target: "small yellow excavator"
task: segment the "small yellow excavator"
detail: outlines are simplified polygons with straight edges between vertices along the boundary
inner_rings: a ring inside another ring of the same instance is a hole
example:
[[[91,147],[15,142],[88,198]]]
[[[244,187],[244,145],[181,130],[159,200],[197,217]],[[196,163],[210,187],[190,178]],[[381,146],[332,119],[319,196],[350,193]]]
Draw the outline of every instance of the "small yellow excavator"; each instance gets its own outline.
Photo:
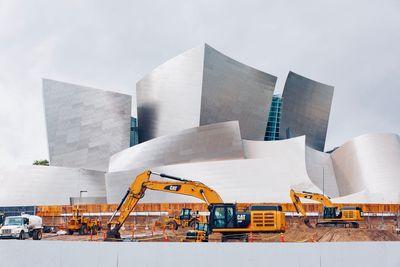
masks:
[[[323,218],[316,223],[316,227],[341,227],[358,228],[359,224],[358,221],[363,221],[363,210],[359,207],[346,207],[340,208],[336,206],[331,202],[330,198],[322,194],[307,192],[305,191],[301,192],[297,192],[291,189],[290,196],[293,203],[297,212],[304,218],[304,222],[308,227],[312,227],[307,216],[303,205],[300,199],[301,198],[317,201],[323,205]]]
[[[223,201],[217,192],[200,182],[184,179],[178,177],[152,172],[147,170],[137,176],[122,199],[120,203],[108,222],[108,228],[106,236],[106,240],[120,240],[121,238],[119,231],[122,226],[139,201],[144,195],[147,189],[185,195],[194,197],[204,201],[208,206],[210,212],[208,224],[195,223],[197,228],[189,234],[189,239],[197,241],[207,241],[207,238],[210,233],[222,233],[222,242],[231,239],[238,239],[247,238],[247,233],[254,232],[284,232],[286,226],[284,213],[281,206],[266,206],[262,205],[250,207],[250,210],[246,212],[238,212],[236,204],[228,203],[223,203]],[[176,181],[175,182],[157,181],[150,181],[151,174]],[[119,217],[115,216],[119,211]]]

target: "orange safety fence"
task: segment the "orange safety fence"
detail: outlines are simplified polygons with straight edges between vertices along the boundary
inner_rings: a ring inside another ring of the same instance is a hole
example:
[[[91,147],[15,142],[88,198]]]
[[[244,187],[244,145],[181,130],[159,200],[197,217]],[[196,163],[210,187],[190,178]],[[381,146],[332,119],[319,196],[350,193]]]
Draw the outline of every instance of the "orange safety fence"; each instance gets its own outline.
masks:
[[[135,208],[134,212],[168,212],[169,215],[178,215],[182,208],[190,208],[194,211],[204,212],[208,211],[207,205],[202,203],[140,203]],[[396,204],[357,204],[353,203],[351,204],[337,204],[338,207],[351,206],[362,207],[363,212],[372,213],[400,213],[400,205]],[[54,217],[61,216],[64,214],[70,214],[75,206],[69,205],[56,205],[52,206],[36,206],[36,215],[44,217]],[[117,204],[85,204],[79,206],[82,211],[86,213],[113,213],[117,207]],[[237,203],[238,210],[245,210],[251,205],[269,204],[274,205],[281,205],[284,212],[294,212],[296,211],[292,203]],[[305,210],[308,212],[322,212],[322,205],[311,203],[304,203]]]

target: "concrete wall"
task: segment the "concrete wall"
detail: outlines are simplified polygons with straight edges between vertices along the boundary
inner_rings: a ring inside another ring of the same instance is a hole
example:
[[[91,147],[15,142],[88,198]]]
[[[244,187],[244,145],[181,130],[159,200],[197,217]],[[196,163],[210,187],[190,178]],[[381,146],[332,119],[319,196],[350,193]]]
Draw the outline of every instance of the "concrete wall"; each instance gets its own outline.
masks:
[[[120,267],[131,266],[182,266],[186,264],[191,267],[200,266],[287,266],[310,267],[343,267],[347,266],[380,267],[400,267],[400,242],[359,242],[337,243],[194,243],[142,243],[132,242],[112,243],[100,242],[96,243],[84,242],[52,241],[37,241],[1,240],[0,245],[0,257],[2,266],[22,267],[28,266],[33,267],[72,267],[80,266],[91,267],[116,266]]]

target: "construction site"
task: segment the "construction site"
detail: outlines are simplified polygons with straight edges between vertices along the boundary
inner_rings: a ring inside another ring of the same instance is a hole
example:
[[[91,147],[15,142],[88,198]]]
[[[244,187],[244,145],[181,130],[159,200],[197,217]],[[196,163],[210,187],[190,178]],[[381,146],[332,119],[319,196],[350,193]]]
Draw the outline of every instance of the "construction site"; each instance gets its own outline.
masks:
[[[287,227],[283,233],[252,233],[253,237],[246,242],[345,242],[368,241],[400,241],[400,236],[398,231],[399,205],[362,205],[363,209],[367,211],[363,221],[360,225],[359,229],[327,227],[309,228],[304,224],[304,220],[296,215],[293,204],[281,204],[288,212],[286,219]],[[177,230],[169,228],[166,224],[170,217],[179,215],[182,208],[189,208],[193,210],[206,211],[208,207],[204,204],[179,203],[181,204],[138,204],[133,213],[124,224],[124,228],[121,233],[125,241],[150,242],[183,242],[190,227],[181,228]],[[43,224],[52,229],[50,233],[43,234],[43,240],[84,241],[91,241],[102,242],[105,238],[105,231],[99,231],[94,234],[80,235],[69,235],[65,233],[57,234],[58,230],[66,230],[68,221],[72,214],[72,206],[39,206],[36,213],[43,218]],[[102,225],[106,225],[113,211],[117,205],[81,205],[85,217],[101,220]],[[319,214],[321,207],[316,204],[306,204],[306,209],[312,214]],[[220,242],[220,236],[210,237],[209,242]],[[315,224],[319,216],[315,216],[310,219],[310,224]],[[244,209],[251,204],[244,203],[239,205]]]
[[[392,39],[400,31],[393,27],[376,28],[361,19],[369,17],[377,24],[387,19],[386,13],[375,19],[379,8],[373,6],[369,16],[359,16],[359,33],[347,24],[343,28],[343,36],[350,39],[347,52],[332,52],[345,47],[334,36],[339,15],[348,10],[348,3],[334,12],[335,6],[326,4],[322,13],[310,6],[289,4],[280,17],[274,17],[276,7],[259,2],[252,12],[264,11],[259,22],[251,13],[244,17],[249,2],[233,11],[229,18],[218,17],[236,3],[219,4],[209,0],[199,9],[190,7],[195,3],[159,4],[146,10],[134,0],[128,9],[132,12],[123,21],[113,12],[123,4],[114,3],[95,18],[91,16],[100,4],[89,6],[79,1],[70,5],[87,9],[75,11],[47,36],[34,41],[19,51],[24,42],[14,38],[4,42],[11,49],[0,49],[9,60],[2,73],[15,71],[14,79],[0,76],[0,88],[6,88],[0,107],[7,111],[1,116],[0,175],[0,266],[20,267],[179,266],[291,266],[314,267],[368,266],[400,267],[400,141],[397,103],[399,99],[395,55],[389,53],[379,57],[376,52],[399,47]],[[13,15],[17,30],[40,20],[44,30],[70,9],[65,6],[57,11],[53,6],[34,3],[29,7],[51,12],[50,18],[41,15],[33,19],[29,10]],[[282,31],[272,24],[282,16],[285,23],[297,15],[300,21],[291,21],[282,32],[296,32],[289,40],[286,36],[277,37]],[[158,40],[147,29],[148,14],[155,14],[149,26],[168,29]],[[200,26],[213,11],[218,20],[210,19],[208,26],[212,34],[203,36]],[[318,36],[308,30],[318,24],[324,24],[332,13],[331,21]],[[167,24],[185,13],[180,24],[191,28],[181,32],[176,25]],[[372,49],[359,58],[354,56],[369,45],[364,38],[368,32]],[[79,25],[58,36],[61,28],[75,24],[75,16],[82,17]],[[318,19],[308,21],[301,31],[294,30],[304,19]],[[30,36],[42,31],[28,28],[23,33]],[[103,25],[108,20],[117,21],[115,28]],[[380,37],[389,30],[394,30],[387,41]],[[177,33],[191,40],[176,42]],[[17,56],[22,58],[18,67],[13,65]],[[248,34],[255,34],[254,39],[245,43]],[[188,22],[197,17],[202,23],[192,24]],[[13,30],[7,30],[4,37],[13,36]],[[106,55],[102,49],[112,49],[112,54]],[[226,31],[232,24],[237,24],[232,32]],[[23,8],[11,5],[11,11]],[[121,31],[123,36],[113,40]],[[22,115],[13,117],[20,110]]]

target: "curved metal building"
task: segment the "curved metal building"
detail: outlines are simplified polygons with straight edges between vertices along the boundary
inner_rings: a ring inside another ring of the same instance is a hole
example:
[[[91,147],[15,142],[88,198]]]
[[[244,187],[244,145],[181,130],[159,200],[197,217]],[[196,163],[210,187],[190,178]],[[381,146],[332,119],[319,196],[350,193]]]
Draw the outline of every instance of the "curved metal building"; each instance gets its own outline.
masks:
[[[287,140],[266,142],[262,141],[243,141],[243,147],[246,158],[229,160],[217,160],[177,164],[154,167],[152,170],[202,182],[216,190],[226,202],[290,202],[289,191],[291,187],[299,190],[320,191],[308,177],[304,160],[305,148],[305,136]],[[136,168],[128,171],[106,172],[107,202],[112,203],[118,203],[128,187],[136,176],[143,171],[143,168]],[[148,190],[142,202],[199,202],[193,198]]]
[[[304,135],[306,135],[306,144],[310,147],[320,151],[324,151],[325,142],[329,119],[330,112],[334,89],[334,87],[314,81],[305,77],[299,75],[293,72],[289,72],[285,85],[283,93],[283,98],[282,115],[280,127],[280,139],[284,139]]]
[[[382,201],[388,198],[391,193],[395,198],[396,203],[400,203],[400,137],[395,134],[366,134],[352,139],[336,150],[331,155],[338,185],[340,193],[343,196],[356,193],[364,190],[372,194],[379,194]]]
[[[118,203],[135,176],[147,169],[203,182],[216,190],[226,202],[290,202],[289,189],[324,193],[334,198],[334,202],[383,203],[400,203],[400,137],[395,134],[368,134],[354,138],[331,153],[323,153],[334,88],[290,72],[284,88],[278,141],[264,141],[269,111],[276,81],[276,77],[237,62],[205,44],[189,50],[159,66],[137,83],[138,124],[140,144],[129,148],[131,116],[131,96],[48,80],[43,80],[43,91],[50,159],[50,167],[34,166],[20,167],[14,170],[0,170],[0,206],[68,204],[79,199],[79,191],[87,191],[85,197],[95,201]],[[148,190],[143,202],[197,202],[192,198],[171,194],[165,194]],[[278,135],[274,128],[274,138]]]
[[[130,146],[131,96],[123,94],[96,89],[73,84],[44,79],[43,82],[43,93],[49,152],[50,162],[50,166],[55,166],[81,168],[103,171],[107,171],[110,156]]]
[[[111,172],[128,170],[133,169],[143,169],[174,164],[194,162],[234,159],[238,159],[243,158],[243,150],[238,121],[232,121],[208,125],[185,130],[166,136],[156,138],[124,150],[116,154],[111,157],[109,171]]]
[[[104,172],[83,169],[46,166],[18,166],[17,168],[8,170],[0,170],[0,206],[20,206],[43,205],[69,205],[71,202],[71,198],[80,198],[80,191],[86,191],[82,196],[81,203],[104,203],[106,200],[106,193]]]
[[[205,44],[187,51],[159,66],[137,83],[137,102],[139,137],[139,141],[143,142],[154,138],[190,128],[220,122],[237,120],[239,122],[242,138],[252,140],[264,140],[268,114],[276,81],[276,77],[245,65],[226,56]]]

